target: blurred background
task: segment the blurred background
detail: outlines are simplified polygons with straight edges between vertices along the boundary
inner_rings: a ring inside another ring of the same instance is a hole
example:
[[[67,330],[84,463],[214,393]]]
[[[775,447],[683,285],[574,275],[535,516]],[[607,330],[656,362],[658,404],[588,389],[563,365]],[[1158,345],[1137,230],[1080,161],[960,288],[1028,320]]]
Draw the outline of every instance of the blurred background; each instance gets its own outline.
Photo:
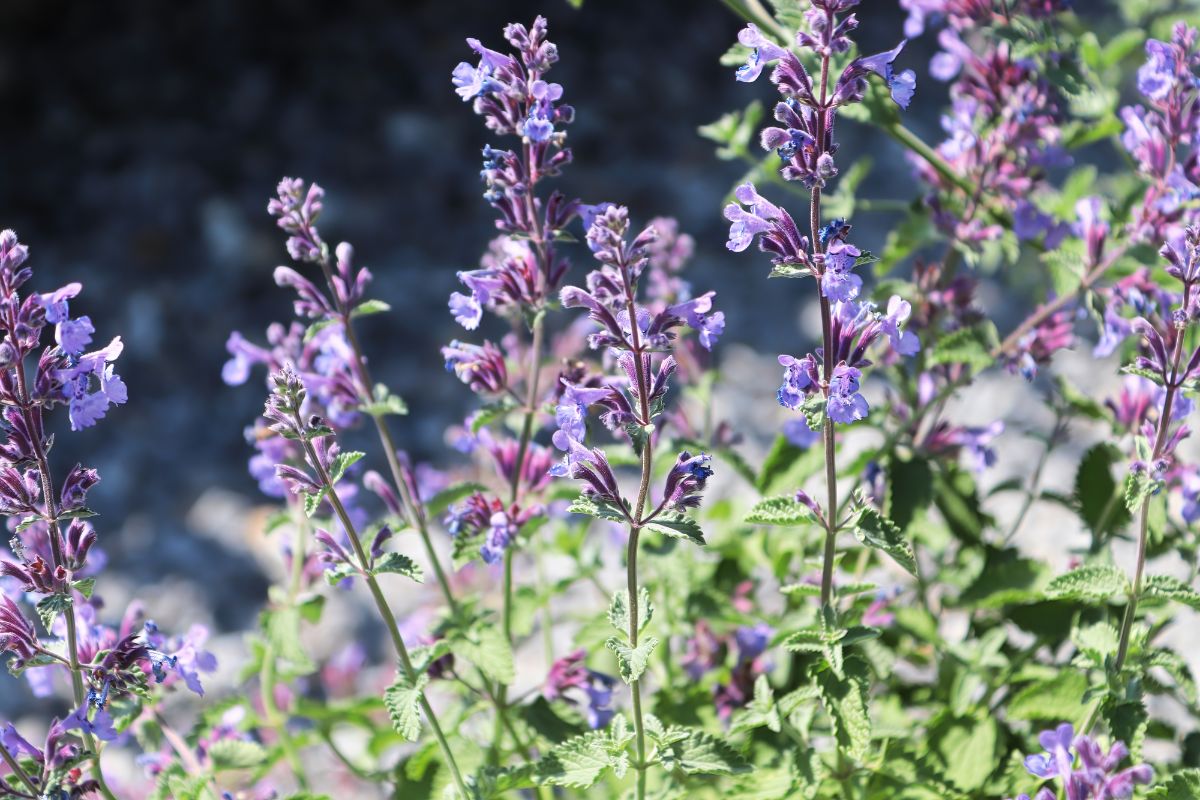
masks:
[[[672,214],[698,242],[691,276],[697,285],[715,289],[728,321],[725,338],[771,354],[802,347],[798,294],[766,290],[766,262],[727,253],[721,202],[744,168],[718,159],[696,128],[771,92],[766,84],[740,85],[718,61],[742,24],[716,0],[587,0],[580,11],[563,1],[224,0],[81,3],[64,0],[4,0],[0,9],[0,227],[13,227],[30,247],[39,289],[79,279],[86,289],[72,309],[93,318],[99,341],[121,334],[127,347],[117,367],[130,386],[130,401],[93,430],[60,434],[53,461],[63,470],[77,459],[100,469],[104,481],[92,496],[110,566],[100,585],[117,614],[134,590],[162,617],[207,622],[228,633],[251,627],[268,582],[244,545],[249,510],[261,501],[244,465],[250,453],[241,432],[261,410],[264,392],[260,374],[247,387],[227,388],[219,378],[230,330],[259,341],[268,322],[290,318],[290,294],[272,284],[272,268],[288,259],[265,204],[283,174],[319,181],[328,192],[321,230],[329,241],[349,240],[376,277],[374,293],[394,310],[363,322],[367,348],[377,374],[407,398],[413,413],[395,423],[397,439],[419,459],[442,463],[451,458],[442,431],[463,416],[475,398],[443,369],[439,346],[462,333],[445,308],[458,270],[474,267],[493,233],[493,212],[480,197],[478,152],[490,137],[450,85],[451,68],[468,57],[467,35],[499,47],[504,23],[546,14],[562,57],[552,74],[578,112],[569,134],[576,158],[559,185],[567,194],[628,204],[637,220]],[[881,134],[846,121],[839,134],[846,159],[868,151],[876,163],[862,193],[873,198],[910,200],[916,192],[902,152]],[[908,123],[934,142],[946,90],[927,77],[935,42],[928,36],[910,44],[899,65],[916,69],[922,83]],[[868,53],[894,46],[905,19],[895,0],[864,0],[858,41]],[[886,215],[860,220],[856,243],[878,249],[888,228]],[[0,679],[0,711],[28,697]],[[723,359],[734,371],[750,351],[726,346]],[[772,369],[756,391],[767,401],[777,378]]]

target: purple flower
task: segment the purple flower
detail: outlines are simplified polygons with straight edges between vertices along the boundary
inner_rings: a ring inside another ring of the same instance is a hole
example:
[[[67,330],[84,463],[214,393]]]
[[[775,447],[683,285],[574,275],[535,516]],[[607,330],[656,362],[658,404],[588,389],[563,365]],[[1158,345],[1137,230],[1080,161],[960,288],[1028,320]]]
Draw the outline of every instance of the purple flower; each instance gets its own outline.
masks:
[[[883,52],[872,56],[857,58],[848,65],[840,77],[835,92],[835,102],[842,105],[862,100],[866,90],[864,76],[869,73],[873,73],[883,78],[888,84],[893,100],[906,110],[915,94],[916,76],[914,70],[906,70],[898,74],[894,72],[893,64],[905,47],[908,40],[904,40],[892,50]]]
[[[92,335],[96,332],[89,317],[84,316],[74,320],[64,320],[57,325],[55,335],[56,342],[68,356],[79,356],[92,341]]]
[[[785,368],[783,382],[777,394],[779,404],[792,410],[799,410],[808,394],[813,392],[817,383],[816,370],[816,364],[811,356],[807,356],[801,359],[797,359],[789,355],[779,355],[778,362]]]
[[[1074,758],[1072,751],[1075,730],[1071,724],[1065,723],[1056,728],[1039,733],[1039,742],[1046,752],[1026,757],[1025,762],[1026,769],[1033,775],[1043,778],[1063,777],[1068,779],[1071,774]]]
[[[474,295],[470,296],[455,292],[450,295],[449,306],[450,310],[456,321],[467,330],[475,330],[479,325],[482,319],[482,305]]]
[[[848,366],[844,363],[840,363],[834,368],[830,381],[827,402],[827,413],[832,422],[849,424],[865,418],[869,410],[868,402],[858,393],[861,374],[860,370]]]
[[[847,302],[857,298],[862,286],[862,278],[852,272],[861,253],[858,248],[839,239],[833,239],[829,244],[825,257],[825,271],[821,277],[822,293],[831,300],[837,302]]]
[[[909,331],[900,332],[900,327],[911,317],[911,305],[894,294],[889,300],[886,314],[880,321],[880,327],[889,338],[894,349],[902,356],[911,356],[920,351],[920,342],[916,335]]]
[[[612,696],[617,682],[614,677],[589,669],[585,666],[586,650],[581,648],[554,662],[550,670],[543,688],[543,694],[547,700],[562,700],[572,705],[579,705],[581,698],[585,706],[584,710],[590,729],[605,728],[615,713],[611,706]]]
[[[442,348],[446,369],[456,374],[460,381],[469,386],[473,391],[483,394],[495,394],[504,391],[508,384],[508,379],[504,356],[493,343],[485,341],[482,346],[463,343],[456,340]]]
[[[1177,79],[1177,67],[1174,49],[1170,44],[1159,40],[1151,39],[1144,44],[1147,60],[1138,70],[1137,85],[1140,92],[1151,100],[1162,100],[1169,94]]]
[[[787,51],[773,43],[763,35],[756,25],[750,23],[738,33],[738,41],[743,45],[752,49],[746,63],[738,68],[736,72],[736,80],[742,82],[753,82],[758,78],[766,64],[784,57]]]
[[[664,505],[680,510],[700,506],[700,495],[705,489],[707,480],[714,473],[710,466],[712,459],[708,454],[692,455],[686,451],[680,453],[665,481],[664,494]]]

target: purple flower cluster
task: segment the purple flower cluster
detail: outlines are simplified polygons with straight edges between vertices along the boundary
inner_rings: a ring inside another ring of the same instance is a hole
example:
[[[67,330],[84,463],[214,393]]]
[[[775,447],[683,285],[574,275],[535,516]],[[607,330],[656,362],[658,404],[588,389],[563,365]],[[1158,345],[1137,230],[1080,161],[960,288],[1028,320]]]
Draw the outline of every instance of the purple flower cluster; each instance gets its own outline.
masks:
[[[1129,756],[1129,749],[1120,741],[1113,743],[1107,752],[1089,736],[1083,735],[1076,737],[1072,725],[1065,724],[1039,734],[1039,742],[1046,752],[1026,757],[1024,764],[1029,773],[1044,780],[1060,780],[1067,800],[1123,800],[1132,797],[1136,786],[1149,784],[1153,779],[1153,770],[1149,765],[1139,764],[1120,770],[1120,766]],[[1059,796],[1053,788],[1046,786],[1037,792],[1032,800],[1053,800]],[[1028,794],[1020,794],[1016,800],[1031,800]]]
[[[1200,64],[1197,30],[1179,22],[1174,28],[1169,42],[1152,39],[1146,42],[1146,61],[1138,72],[1137,84],[1146,104],[1122,108],[1121,117],[1126,126],[1122,142],[1149,184],[1142,201],[1135,209],[1133,232],[1136,239],[1145,243],[1176,239],[1184,226],[1198,222],[1194,201],[1200,197],[1200,112],[1197,108],[1200,97],[1195,71]]]
[[[579,649],[553,662],[543,687],[543,696],[550,701],[560,700],[573,706],[582,706],[589,727],[593,729],[606,728],[616,712],[611,707],[614,690],[618,681],[613,677],[587,668],[585,664],[587,653],[585,649]]]
[[[560,103],[563,87],[544,78],[558,58],[557,46],[547,40],[547,21],[539,16],[530,27],[515,23],[505,26],[504,37],[517,53],[511,56],[487,48],[474,38],[466,41],[479,57],[477,65],[462,61],[452,73],[455,90],[484,120],[486,127],[497,135],[519,137],[522,146],[513,151],[484,146],[482,178],[485,185],[484,198],[501,214],[496,226],[505,234],[494,242],[480,269],[458,273],[470,294],[453,293],[449,306],[456,319],[469,331],[479,326],[484,307],[501,314],[517,316],[540,309],[556,290],[569,264],[557,255],[554,244],[579,210],[579,202],[554,191],[545,201],[535,193],[540,179],[557,176],[572,159],[562,127],[573,122],[574,109]]]
[[[816,85],[800,59],[789,50],[774,44],[752,23],[738,35],[740,43],[754,48],[747,64],[738,70],[737,80],[753,81],[766,63],[777,62],[770,78],[784,99],[775,106],[775,118],[782,126],[764,128],[760,139],[765,150],[776,151],[784,165],[779,173],[785,180],[802,182],[813,194],[812,228],[806,236],[790,213],[761,196],[750,182],[738,187],[724,214],[731,224],[727,248],[744,252],[757,237],[760,249],[770,255],[777,276],[816,278],[821,293],[825,346],[801,358],[779,356],[786,373],[777,398],[787,408],[807,411],[810,432],[824,416],[843,425],[864,419],[870,409],[860,389],[867,348],[885,334],[898,355],[913,355],[921,348],[915,335],[900,329],[911,313],[911,306],[896,295],[889,300],[886,314],[877,314],[873,304],[857,302],[864,282],[854,270],[871,259],[848,240],[852,226],[839,218],[818,229],[820,191],[838,172],[833,157],[838,148],[833,132],[839,108],[863,101],[871,74],[884,78],[896,103],[907,108],[916,84],[912,70],[897,74],[892,67],[904,47],[850,61],[830,88],[828,70],[830,56],[850,49],[849,34],[858,27],[856,15],[845,13],[859,4],[856,0],[819,0],[805,14],[807,28],[796,33],[796,45],[822,57],[821,76]]]
[[[611,205],[597,213],[587,233],[588,244],[600,266],[587,276],[587,289],[568,285],[561,292],[563,307],[585,309],[597,329],[586,338],[592,349],[605,351],[620,369],[619,374],[592,378],[578,384],[561,377],[561,392],[556,409],[557,428],[553,443],[566,454],[554,474],[584,481],[585,493],[620,510],[626,517],[630,516],[604,451],[585,447],[587,410],[593,405],[601,408],[600,420],[612,431],[623,429],[634,441],[655,429],[654,419],[662,413],[670,380],[677,366],[673,355],[654,356],[672,347],[682,326],[692,327],[703,335],[705,314],[711,313],[711,294],[702,295],[704,313],[695,301],[670,307],[660,302],[656,312],[638,301],[638,282],[650,261],[650,249],[658,237],[658,227],[650,224],[629,243],[628,209]],[[643,523],[669,507],[679,510],[695,506],[711,472],[709,456],[681,453],[665,482],[662,501]]]
[[[885,336],[895,354],[910,356],[919,351],[919,343],[914,333],[900,330],[911,313],[911,306],[896,295],[889,300],[886,313],[879,313],[874,304],[841,302],[834,303],[831,310],[832,349],[830,356],[833,365],[828,382],[822,379],[823,349],[800,358],[787,355],[779,355],[779,362],[784,368],[783,382],[777,394],[779,404],[792,410],[807,410],[811,401],[819,397],[824,406],[824,414],[835,423],[849,424],[866,418],[869,408],[867,401],[859,392],[863,369],[873,363],[866,358],[867,350],[878,340]]]
[[[103,348],[85,353],[96,330],[89,316],[71,317],[70,303],[82,289],[78,282],[44,294],[19,292],[34,275],[27,265],[28,250],[9,229],[0,233],[0,412],[3,416],[4,441],[0,443],[0,514],[9,518],[11,556],[0,559],[0,656],[6,656],[13,674],[24,674],[35,696],[48,697],[64,682],[72,686],[74,709],[66,718],[51,720],[43,747],[32,746],[10,723],[0,730],[0,743],[39,794],[80,796],[102,788],[100,781],[83,777],[82,768],[92,761],[94,774],[101,775],[95,741],[117,739],[111,702],[137,693],[153,704],[149,686],[182,680],[192,690],[203,694],[199,673],[213,671],[216,661],[202,647],[206,633],[199,627],[186,639],[166,640],[151,623],[139,624],[140,606],[134,605],[118,629],[97,622],[101,599],[93,595],[95,576],[105,561],[87,504],[88,493],[101,480],[96,470],[77,464],[66,473],[56,493],[48,456],[55,440],[46,423],[46,413],[64,404],[72,431],[89,427],[105,416],[110,406],[127,402],[127,389],[113,366],[123,347],[119,337]],[[20,607],[18,599],[37,605],[47,636],[40,635]],[[54,326],[53,342],[42,345],[48,326]]]
[[[735,710],[745,706],[752,699],[756,678],[769,672],[772,667],[764,654],[775,630],[764,623],[740,627],[727,634],[717,635],[708,623],[702,620],[697,622],[693,636],[688,639],[682,665],[691,679],[696,682],[707,673],[722,667],[731,653],[735,656],[727,680],[716,683],[712,689],[714,702],[719,718],[727,723]]]
[[[893,66],[903,49],[904,42],[888,52],[853,59],[843,70],[831,89],[824,73],[817,86],[797,55],[772,41],[752,23],[739,33],[739,42],[752,49],[746,64],[737,70],[737,80],[748,83],[756,80],[767,64],[776,63],[770,77],[784,99],[774,107],[775,118],[782,127],[767,127],[761,135],[763,149],[776,152],[783,163],[780,173],[784,179],[800,181],[807,187],[822,187],[839,172],[833,158],[838,148],[833,136],[838,108],[861,102],[867,93],[870,75],[884,79],[896,104],[907,109],[915,91],[916,77],[912,69],[897,73]],[[816,0],[804,14],[808,29],[797,31],[795,45],[823,56],[845,52],[852,46],[849,36],[858,26],[856,14],[846,12],[858,5],[858,0]]]

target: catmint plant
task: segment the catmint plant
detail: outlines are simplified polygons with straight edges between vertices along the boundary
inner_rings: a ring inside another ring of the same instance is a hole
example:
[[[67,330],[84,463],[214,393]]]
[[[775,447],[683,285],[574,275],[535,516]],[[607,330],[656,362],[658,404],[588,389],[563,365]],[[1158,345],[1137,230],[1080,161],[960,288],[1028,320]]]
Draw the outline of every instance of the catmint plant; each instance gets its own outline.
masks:
[[[863,101],[872,74],[885,80],[894,101],[904,108],[911,102],[916,81],[913,70],[897,72],[893,66],[903,49],[903,43],[889,52],[851,60],[834,80],[832,73],[834,57],[851,49],[850,33],[858,26],[857,16],[849,12],[858,2],[822,0],[805,13],[806,27],[796,33],[795,47],[816,57],[816,82],[797,54],[768,40],[752,22],[739,35],[739,41],[752,49],[746,64],[738,69],[737,80],[754,81],[768,63],[776,63],[770,77],[783,98],[775,107],[775,118],[782,126],[764,128],[760,139],[764,149],[778,153],[782,179],[801,182],[810,192],[807,236],[786,210],[763,198],[749,182],[735,190],[736,203],[726,206],[725,215],[731,222],[728,246],[733,252],[745,251],[756,237],[761,250],[771,255],[774,277],[813,278],[817,283],[822,325],[821,348],[802,357],[780,355],[785,377],[777,394],[780,405],[804,413],[807,429],[823,433],[827,505],[823,508],[802,492],[798,499],[822,521],[826,531],[820,598],[823,607],[832,605],[837,533],[842,526],[838,494],[834,426],[852,424],[867,417],[869,406],[860,389],[868,352],[878,340],[897,356],[912,356],[921,348],[915,335],[902,329],[911,314],[911,305],[898,296],[892,296],[881,314],[873,303],[858,301],[864,281],[854,270],[873,259],[848,241],[852,228],[844,218],[825,222],[821,212],[822,192],[838,173],[834,129],[840,109]]]
[[[124,348],[119,336],[102,348],[90,349],[96,329],[89,316],[71,316],[71,304],[83,289],[78,282],[44,294],[27,290],[34,273],[28,265],[29,251],[11,230],[0,231],[0,394],[6,439],[0,446],[0,512],[11,521],[11,556],[0,560],[0,652],[7,657],[10,672],[25,676],[37,697],[54,697],[63,684],[69,686],[70,710],[50,720],[40,747],[26,738],[9,722],[0,731],[0,796],[24,798],[99,795],[112,800],[117,796],[101,764],[102,753],[126,731],[136,728],[143,714],[153,715],[162,690],[178,682],[203,695],[200,673],[214,670],[216,661],[202,649],[207,632],[197,627],[187,637],[167,639],[145,616],[139,603],[131,606],[119,626],[109,626],[98,619],[104,605],[95,591],[97,573],[104,560],[86,501],[100,477],[96,470],[78,464],[61,474],[57,488],[49,456],[56,438],[48,428],[53,412],[61,407],[72,432],[91,427],[129,397],[114,364]],[[35,609],[41,632],[30,619],[24,605]]]

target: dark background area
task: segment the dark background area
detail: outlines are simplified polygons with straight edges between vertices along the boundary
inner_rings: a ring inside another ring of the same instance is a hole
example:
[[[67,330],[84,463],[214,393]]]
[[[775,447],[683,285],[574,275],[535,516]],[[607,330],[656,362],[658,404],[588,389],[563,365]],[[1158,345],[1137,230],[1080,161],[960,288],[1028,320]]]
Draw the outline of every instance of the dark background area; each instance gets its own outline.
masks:
[[[273,286],[272,268],[286,261],[283,240],[264,208],[281,175],[318,180],[328,192],[321,230],[329,241],[350,240],[376,275],[374,295],[391,304],[394,313],[364,321],[364,333],[376,373],[408,399],[413,414],[395,424],[398,440],[422,459],[444,462],[443,428],[463,415],[475,398],[443,369],[438,347],[462,333],[445,308],[458,270],[473,267],[493,234],[493,213],[480,197],[478,149],[493,138],[453,92],[449,74],[458,61],[472,58],[463,38],[472,35],[501,50],[503,24],[545,13],[562,57],[552,74],[578,112],[569,134],[576,160],[558,185],[590,202],[613,200],[630,205],[636,220],[671,214],[696,238],[695,285],[715,289],[728,321],[725,339],[780,353],[798,340],[796,294],[765,290],[765,262],[727,253],[721,202],[744,168],[717,160],[695,129],[756,98],[772,101],[769,84],[739,85],[718,61],[742,24],[716,0],[589,0],[577,12],[565,0],[411,3],[376,0],[77,3],[64,0],[6,0],[0,9],[0,227],[13,227],[30,247],[39,290],[80,279],[86,288],[72,310],[92,316],[100,342],[119,334],[128,345],[117,367],[130,386],[130,401],[91,431],[60,434],[54,461],[62,470],[78,459],[100,468],[104,481],[93,496],[111,565],[134,583],[206,572],[218,588],[232,579],[262,584],[253,565],[239,565],[191,536],[183,519],[202,491],[215,485],[254,497],[241,430],[262,410],[262,382],[231,389],[219,380],[226,337],[234,328],[258,341],[268,322],[291,317],[290,293]],[[911,199],[915,188],[899,148],[877,132],[846,121],[840,129],[842,169],[864,152],[876,159],[864,196]],[[932,35],[910,44],[900,66],[917,69],[920,85],[909,123],[933,141],[946,90],[927,77]],[[893,0],[866,0],[860,8],[860,47],[869,52],[891,48],[900,35],[904,15]],[[222,624],[237,625],[254,612],[243,593],[220,592],[213,598]],[[856,242],[877,249],[887,231],[887,217],[861,219]],[[142,517],[150,533],[132,545],[117,534],[130,516]]]

